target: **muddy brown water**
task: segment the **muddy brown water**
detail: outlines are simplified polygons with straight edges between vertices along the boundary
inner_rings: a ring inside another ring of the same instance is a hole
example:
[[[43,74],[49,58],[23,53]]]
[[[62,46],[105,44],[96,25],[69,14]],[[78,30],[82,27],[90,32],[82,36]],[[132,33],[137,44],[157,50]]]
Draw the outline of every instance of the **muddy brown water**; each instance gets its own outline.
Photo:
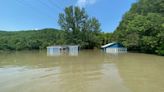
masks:
[[[115,54],[106,54],[100,51],[87,50],[89,51],[80,51],[77,55],[71,56],[73,55],[66,54],[58,56],[47,56],[46,51],[30,51],[12,52],[8,52],[0,53],[0,92],[164,92],[164,57],[160,56],[145,54],[137,53]]]

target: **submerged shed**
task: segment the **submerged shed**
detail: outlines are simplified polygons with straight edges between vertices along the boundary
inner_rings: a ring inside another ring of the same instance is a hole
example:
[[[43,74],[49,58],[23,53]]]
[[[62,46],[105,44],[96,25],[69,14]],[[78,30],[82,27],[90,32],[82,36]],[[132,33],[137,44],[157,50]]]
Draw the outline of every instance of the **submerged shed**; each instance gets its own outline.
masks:
[[[57,56],[61,54],[61,51],[62,47],[60,46],[50,46],[48,47],[47,48],[47,54],[52,56],[54,56],[52,55]]]
[[[79,51],[79,46],[77,45],[72,45],[68,46],[68,48],[70,57],[71,56],[77,56]]]
[[[67,54],[67,51],[69,55],[73,56],[74,55],[78,55],[79,50],[79,46],[77,45],[63,45],[61,46],[51,46],[47,47],[47,54],[50,56],[58,56],[62,54]]]
[[[127,52],[127,48],[124,47],[121,43],[113,42],[114,43],[109,43],[105,45],[101,46],[101,47],[103,50],[104,51],[107,53],[123,53]]]

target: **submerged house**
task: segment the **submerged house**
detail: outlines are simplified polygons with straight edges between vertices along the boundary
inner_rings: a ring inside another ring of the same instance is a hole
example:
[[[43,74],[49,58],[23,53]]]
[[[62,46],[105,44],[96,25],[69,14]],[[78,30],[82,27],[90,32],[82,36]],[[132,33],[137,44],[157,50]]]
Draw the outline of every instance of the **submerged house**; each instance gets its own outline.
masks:
[[[77,45],[73,45],[75,46],[68,46],[68,51],[70,56],[77,56],[79,51],[79,46]]]
[[[123,53],[127,52],[127,48],[125,48],[122,44],[116,42],[110,43],[109,43],[103,46],[100,47],[102,48],[104,52],[109,53]]]
[[[47,48],[47,54],[50,56],[57,56],[61,55],[61,53],[62,47],[60,46],[50,46],[48,47]]]
[[[77,45],[64,45],[62,46],[51,46],[47,47],[47,52],[48,56],[58,56],[66,53],[66,55],[68,51],[68,54],[72,56],[77,55],[78,55],[79,50],[79,46]]]

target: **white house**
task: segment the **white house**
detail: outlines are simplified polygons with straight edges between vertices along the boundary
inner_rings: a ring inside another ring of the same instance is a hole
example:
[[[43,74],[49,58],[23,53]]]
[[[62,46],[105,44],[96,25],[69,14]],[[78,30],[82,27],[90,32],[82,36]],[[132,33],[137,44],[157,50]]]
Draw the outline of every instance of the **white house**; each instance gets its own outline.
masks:
[[[79,51],[79,46],[77,45],[63,45],[61,46],[51,46],[47,47],[47,55],[50,56],[59,56],[63,54],[66,54],[67,51],[69,55],[72,56],[77,56]]]
[[[122,44],[115,42],[111,43],[109,43],[105,45],[101,46],[101,47],[103,50],[104,51],[107,53],[126,53],[127,52],[127,48],[125,48]]]

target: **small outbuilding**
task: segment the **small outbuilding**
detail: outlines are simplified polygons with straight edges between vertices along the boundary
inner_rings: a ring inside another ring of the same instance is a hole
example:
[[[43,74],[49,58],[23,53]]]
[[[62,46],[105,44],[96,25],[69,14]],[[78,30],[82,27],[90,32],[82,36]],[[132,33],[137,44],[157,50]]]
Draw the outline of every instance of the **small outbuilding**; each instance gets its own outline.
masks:
[[[69,55],[73,56],[74,55],[78,55],[79,50],[79,46],[77,45],[63,45],[61,46],[51,46],[47,47],[47,52],[48,56],[58,56],[62,54],[67,54],[68,51]]]
[[[77,45],[72,45],[68,46],[68,51],[70,56],[77,56],[79,51],[79,46]]]
[[[113,42],[114,43],[109,43],[105,45],[101,46],[101,48],[102,48],[104,52],[109,53],[126,53],[127,52],[127,48],[124,47],[121,43]]]
[[[50,56],[57,56],[61,55],[61,51],[62,47],[60,46],[50,46],[48,47],[47,48],[47,54]]]

